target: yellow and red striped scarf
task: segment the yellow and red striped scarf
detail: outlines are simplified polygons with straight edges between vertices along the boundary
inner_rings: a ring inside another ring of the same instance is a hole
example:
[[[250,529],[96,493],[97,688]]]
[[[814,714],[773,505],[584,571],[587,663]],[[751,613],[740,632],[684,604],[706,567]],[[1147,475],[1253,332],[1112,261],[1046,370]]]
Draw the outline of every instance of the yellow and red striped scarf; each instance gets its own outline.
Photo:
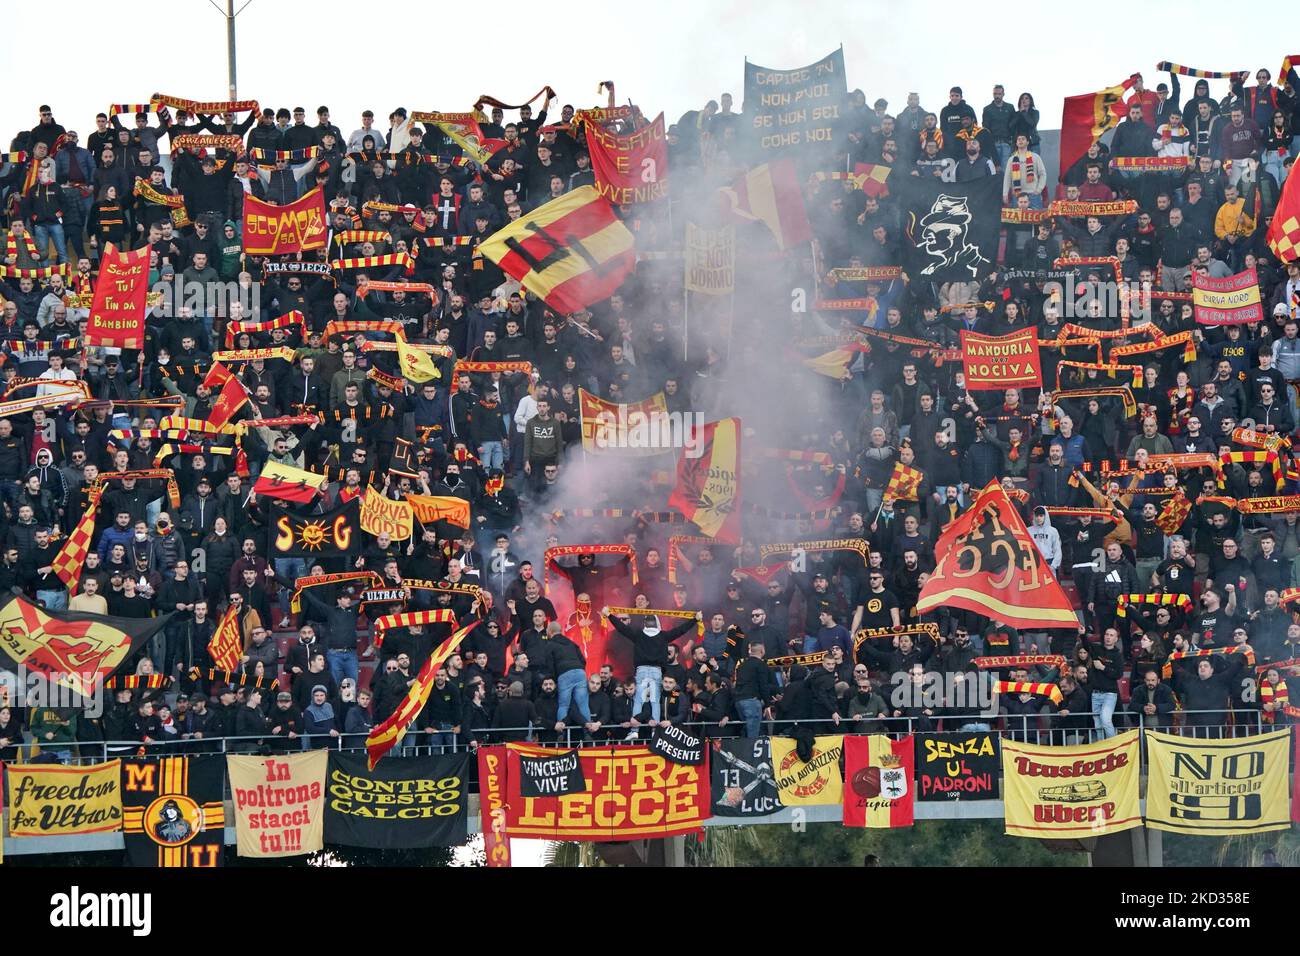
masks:
[[[1021,682],[999,681],[994,684],[995,692],[1010,694],[1029,694],[1048,697],[1059,706],[1063,701],[1063,696],[1058,686],[1053,683]]]
[[[1194,607],[1190,595],[1182,594],[1140,593],[1127,593],[1118,595],[1116,614],[1120,617],[1126,617],[1128,605],[1143,604],[1162,606],[1177,606],[1186,613],[1190,613]]]

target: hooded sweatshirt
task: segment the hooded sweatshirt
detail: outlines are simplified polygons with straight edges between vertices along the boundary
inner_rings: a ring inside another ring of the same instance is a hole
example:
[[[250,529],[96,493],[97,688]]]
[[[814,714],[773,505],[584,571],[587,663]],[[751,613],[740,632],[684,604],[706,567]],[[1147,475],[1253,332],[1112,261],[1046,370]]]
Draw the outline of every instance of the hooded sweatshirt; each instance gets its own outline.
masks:
[[[1054,573],[1058,571],[1062,557],[1060,535],[1058,531],[1053,527],[1049,513],[1044,512],[1044,521],[1041,525],[1034,521],[1028,525],[1028,530],[1031,537]]]

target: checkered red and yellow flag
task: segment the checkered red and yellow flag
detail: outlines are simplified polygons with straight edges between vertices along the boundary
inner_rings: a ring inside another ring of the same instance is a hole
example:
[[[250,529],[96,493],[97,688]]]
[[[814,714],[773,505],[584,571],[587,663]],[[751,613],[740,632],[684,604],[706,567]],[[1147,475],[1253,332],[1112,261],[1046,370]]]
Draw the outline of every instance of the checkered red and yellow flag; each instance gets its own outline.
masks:
[[[883,496],[890,500],[915,501],[919,499],[919,486],[925,475],[922,471],[897,462]]]
[[[96,514],[103,488],[98,483],[90,489],[87,509],[77,523],[52,562],[53,570],[69,589],[74,589],[79,579],[94,531]]]
[[[1297,177],[1288,177],[1283,188],[1269,228],[1266,237],[1269,247],[1282,263],[1287,263],[1300,260],[1300,185],[1297,185]]]

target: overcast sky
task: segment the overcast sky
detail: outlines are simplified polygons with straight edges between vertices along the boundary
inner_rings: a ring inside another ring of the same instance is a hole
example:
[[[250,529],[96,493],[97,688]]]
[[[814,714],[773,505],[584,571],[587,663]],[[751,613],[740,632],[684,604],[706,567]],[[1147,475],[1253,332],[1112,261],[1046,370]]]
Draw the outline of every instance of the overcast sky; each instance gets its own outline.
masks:
[[[908,90],[920,93],[922,106],[938,112],[951,85],[960,84],[977,111],[989,101],[992,84],[1002,82],[1012,102],[1022,90],[1034,93],[1045,129],[1059,127],[1062,97],[1097,89],[1142,70],[1154,89],[1156,61],[1166,59],[1210,71],[1268,67],[1274,73],[1286,52],[1266,30],[1225,27],[1223,4],[1206,0],[1100,3],[1088,12],[1073,2],[1020,7],[939,0],[917,4],[878,0],[650,0],[611,4],[498,0],[485,4],[254,0],[238,19],[238,95],[275,107],[304,106],[313,124],[315,107],[327,104],[345,135],[357,126],[364,107],[385,118],[391,109],[461,111],[483,92],[516,103],[549,82],[564,102],[580,107],[603,104],[596,83],[615,79],[620,104],[631,98],[651,116],[664,109],[670,121],[726,91],[741,105],[744,57],[773,70],[800,67],[844,44],[849,87],[889,100],[891,113],[903,107]],[[224,100],[227,95],[225,20],[208,1],[58,0],[55,34],[45,4],[7,4],[1,50],[9,82],[0,110],[4,140],[37,122],[37,106],[49,102],[59,123],[87,137],[95,114],[114,102],[143,102],[155,91],[197,100]],[[1212,95],[1222,96],[1227,81],[1212,81]]]

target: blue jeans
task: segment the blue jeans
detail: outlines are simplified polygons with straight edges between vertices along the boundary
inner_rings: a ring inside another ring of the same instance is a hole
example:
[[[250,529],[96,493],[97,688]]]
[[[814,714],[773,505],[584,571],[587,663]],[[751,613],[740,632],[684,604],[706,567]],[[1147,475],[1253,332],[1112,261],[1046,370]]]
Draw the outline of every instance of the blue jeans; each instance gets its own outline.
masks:
[[[589,695],[585,670],[578,668],[573,668],[558,675],[557,684],[557,722],[566,722],[571,704],[575,704],[585,724],[592,721],[589,702]],[[640,679],[641,668],[638,668],[638,684]],[[657,698],[654,708],[657,714]]]
[[[736,701],[736,710],[745,723],[746,737],[753,738],[759,736],[762,717],[762,703],[756,698],[748,698]]]
[[[998,142],[994,144],[997,157],[997,166],[999,170],[1005,169],[1006,164],[1014,151],[1013,144],[1006,142]]]
[[[356,649],[340,650],[330,648],[327,652],[327,660],[330,672],[336,684],[340,684],[344,677],[350,677],[355,684],[358,678],[358,661]]]
[[[56,611],[66,610],[68,606],[68,592],[64,590],[37,590],[36,595],[37,599],[47,610]]]
[[[636,695],[633,702],[632,711],[633,716],[639,719],[642,703],[648,698],[650,702],[652,720],[657,722],[660,715],[660,696],[662,677],[662,668],[653,666],[642,665],[637,667],[635,671]]]
[[[1113,722],[1113,716],[1118,700],[1118,694],[1114,692],[1105,693],[1093,691],[1091,695],[1091,708],[1097,716],[1095,719],[1103,739],[1114,737],[1116,732]]]
[[[61,223],[50,223],[46,224],[36,224],[33,228],[33,237],[37,248],[43,256],[47,253],[49,243],[52,237],[57,253],[57,261],[62,264],[68,261],[67,243],[64,229]]]
[[[282,577],[291,580],[307,575],[307,567],[305,559],[294,557],[289,558],[273,558],[275,571]],[[292,589],[282,587],[279,591],[279,606],[282,617],[287,617],[289,613]]]
[[[504,464],[503,444],[498,441],[483,442],[479,450],[482,467],[487,470],[502,469]]]

